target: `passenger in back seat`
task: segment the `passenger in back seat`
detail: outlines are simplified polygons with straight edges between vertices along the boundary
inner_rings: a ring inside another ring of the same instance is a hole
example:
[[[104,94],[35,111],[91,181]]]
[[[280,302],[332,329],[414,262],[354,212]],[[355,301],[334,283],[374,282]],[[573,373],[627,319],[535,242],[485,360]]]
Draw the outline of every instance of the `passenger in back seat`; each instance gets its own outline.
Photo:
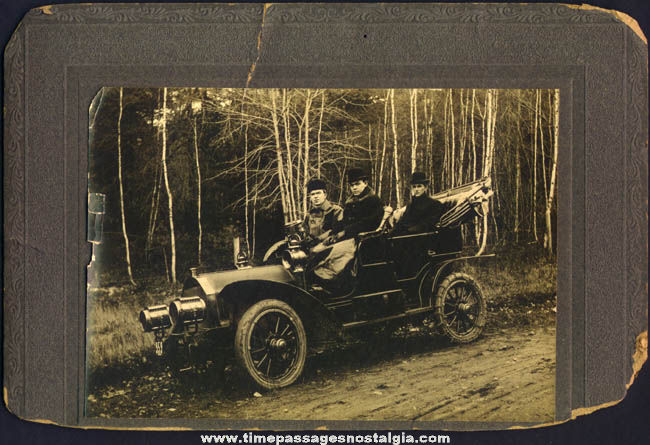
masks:
[[[427,189],[429,182],[424,173],[416,171],[412,173],[411,184],[411,201],[407,206],[403,214],[396,223],[391,235],[405,235],[426,232],[434,230],[442,215],[454,205],[445,204],[428,196]]]

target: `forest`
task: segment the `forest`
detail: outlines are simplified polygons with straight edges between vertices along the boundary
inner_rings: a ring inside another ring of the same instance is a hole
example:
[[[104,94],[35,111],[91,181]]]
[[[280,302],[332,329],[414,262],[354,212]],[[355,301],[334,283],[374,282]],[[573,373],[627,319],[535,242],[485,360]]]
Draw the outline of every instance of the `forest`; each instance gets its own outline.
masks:
[[[430,193],[437,193],[490,175],[494,192],[487,214],[464,231],[466,245],[476,245],[484,229],[489,250],[528,249],[542,251],[552,259],[556,248],[557,167],[559,123],[559,90],[447,89],[286,89],[146,88],[105,87],[94,97],[89,110],[89,193],[105,193],[106,201],[102,243],[96,246],[97,260],[108,281],[134,284],[150,276],[163,277],[175,284],[190,266],[202,265],[216,269],[232,268],[232,239],[238,236],[251,255],[253,264],[259,264],[266,248],[283,236],[284,224],[301,219],[308,209],[306,183],[315,176],[327,181],[329,199],[342,204],[346,197],[346,170],[360,165],[371,173],[370,185],[386,204],[398,209],[409,202],[409,177],[414,170],[424,171],[431,180]]]

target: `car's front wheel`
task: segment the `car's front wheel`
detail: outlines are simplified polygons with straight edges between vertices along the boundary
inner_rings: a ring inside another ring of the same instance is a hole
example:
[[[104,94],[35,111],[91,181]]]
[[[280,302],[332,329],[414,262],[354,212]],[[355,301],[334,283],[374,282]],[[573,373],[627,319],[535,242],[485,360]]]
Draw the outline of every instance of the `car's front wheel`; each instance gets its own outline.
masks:
[[[292,384],[302,374],[307,354],[307,339],[305,329],[297,313],[287,304],[281,301],[273,299],[267,299],[259,302],[247,309],[240,319],[237,328],[235,338],[235,349],[238,360],[256,384],[267,389],[280,388]]]
[[[444,279],[438,288],[435,297],[435,316],[437,324],[444,334],[454,341],[460,343],[467,343],[473,341],[481,334],[486,318],[486,303],[480,288],[474,279],[465,273],[452,273]]]

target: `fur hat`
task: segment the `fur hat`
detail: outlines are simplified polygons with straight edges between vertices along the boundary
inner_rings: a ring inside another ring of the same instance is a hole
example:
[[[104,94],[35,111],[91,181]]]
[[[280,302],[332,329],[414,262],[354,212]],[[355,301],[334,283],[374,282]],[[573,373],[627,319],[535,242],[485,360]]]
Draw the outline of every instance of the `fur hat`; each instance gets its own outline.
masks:
[[[348,183],[352,183],[360,180],[364,180],[368,181],[369,180],[369,176],[363,169],[356,167],[349,169],[347,174],[348,178]]]
[[[315,190],[322,190],[327,191],[326,184],[322,179],[318,178],[315,178],[310,180],[307,184],[307,192],[308,194]]]

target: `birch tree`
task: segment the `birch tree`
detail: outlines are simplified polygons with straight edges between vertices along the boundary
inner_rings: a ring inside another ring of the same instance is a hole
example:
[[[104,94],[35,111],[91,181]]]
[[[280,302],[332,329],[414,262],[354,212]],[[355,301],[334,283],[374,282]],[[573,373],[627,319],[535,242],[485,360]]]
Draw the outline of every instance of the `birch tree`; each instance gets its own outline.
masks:
[[[383,126],[383,142],[381,158],[379,172],[379,181],[377,191],[380,194],[382,190],[382,183],[384,166],[384,162],[386,154],[387,138],[387,129],[388,109],[388,105],[390,97],[390,90],[388,90],[384,101]]]
[[[552,241],[552,236],[551,213],[553,204],[554,194],[556,186],[556,176],[559,142],[559,89],[554,89],[554,96],[552,117],[553,127],[553,155],[551,169],[551,176],[548,197],[546,204],[545,214],[546,224],[545,246],[550,256],[553,252]]]
[[[118,175],[120,200],[121,220],[122,229],[125,245],[125,256],[127,265],[127,269],[130,283],[135,286],[135,282],[133,277],[131,263],[130,255],[129,240],[126,228],[124,202],[123,180],[122,167],[122,146],[121,141],[122,139],[121,128],[123,112],[123,88],[120,86],[119,93],[119,112],[117,124],[117,137],[118,159]]]
[[[520,153],[520,145],[523,145],[523,139],[521,127],[521,120],[522,116],[521,111],[521,91],[517,89],[517,110],[516,121],[518,140],[515,144],[515,168],[516,172],[515,177],[515,195],[514,218],[513,230],[515,235],[515,242],[519,243],[519,208],[520,192],[521,176]]]
[[[291,142],[290,119],[290,99],[288,96],[286,87],[282,91],[282,113],[285,142],[285,146],[287,153],[287,159],[286,172],[283,164],[278,164],[278,169],[282,171],[282,174],[286,182],[287,194],[286,192],[287,209],[289,213],[289,221],[292,221],[296,219],[294,187]],[[283,159],[281,153],[279,153],[279,159]],[[272,108],[275,110],[275,103]],[[275,121],[273,125],[277,125]],[[301,141],[299,137],[297,141]],[[279,132],[279,127],[277,131]]]
[[[397,121],[396,123],[395,106],[394,89],[390,89],[391,101],[391,115],[392,117],[391,122],[393,133],[393,155],[394,159],[395,181],[396,198],[397,202],[397,208],[402,208],[401,189],[401,183],[399,167],[398,150]]]
[[[411,134],[411,173],[416,170],[417,157],[418,135],[418,124],[417,101],[417,89],[411,89],[409,94],[410,104],[410,112]]]
[[[323,90],[321,94],[321,103],[319,119],[319,125],[317,135],[317,154],[318,158],[317,167],[317,177],[320,178],[321,176],[321,138],[323,117],[325,106],[325,90]]]
[[[475,106],[475,89],[472,89],[472,103],[471,122],[471,126],[472,148],[472,180],[476,180],[476,158],[477,156],[476,151],[475,128],[474,114]]]
[[[539,112],[539,91],[536,89],[535,94],[534,128],[533,135],[534,141],[533,148],[533,173],[532,196],[532,207],[533,229],[534,237],[535,241],[538,241],[537,228],[537,150],[538,134]]]
[[[301,191],[303,195],[302,206],[302,214],[307,215],[307,195],[305,191],[307,183],[309,180],[309,156],[310,152],[309,137],[310,126],[309,122],[309,118],[313,97],[309,88],[306,92],[306,96],[303,121],[304,127],[304,141],[305,145],[304,150],[304,167],[302,188]]]
[[[269,92],[272,105],[271,112],[274,132],[277,166],[277,173],[279,184],[281,200],[285,224],[290,220],[292,220],[293,216],[289,214],[288,196],[287,189],[284,178],[284,170],[279,128],[279,119],[277,110],[276,97],[277,92],[273,89]]]
[[[450,114],[450,128],[451,134],[450,138],[451,142],[451,149],[449,158],[450,164],[448,170],[449,185],[453,188],[456,184],[455,183],[455,125],[454,111],[453,98],[453,90],[450,90],[449,98],[450,102],[449,106]]]
[[[492,170],[494,155],[496,118],[497,112],[497,92],[492,89],[488,89],[486,95],[486,130],[487,130],[484,162],[482,176],[489,176]],[[477,255],[481,255],[485,249],[487,237],[488,223],[489,206],[485,206],[482,224],[482,241]],[[496,178],[493,178],[493,188],[496,183]]]
[[[248,124],[246,124],[244,130],[244,173],[245,195],[244,207],[245,221],[245,229],[246,251],[249,256],[251,252],[250,246],[249,219],[249,184],[248,153]]]
[[[201,173],[199,157],[197,122],[196,113],[200,111],[202,107],[202,104],[200,100],[196,100],[192,102],[192,110],[195,115],[193,117],[193,133],[194,151],[197,185],[197,214],[198,236],[197,259],[199,265],[202,265],[202,236],[203,238],[201,219],[201,206],[202,202],[201,193]]]
[[[167,88],[165,87],[163,91],[163,105],[161,122],[162,128],[162,160],[163,174],[166,192],[168,197],[168,203],[169,225],[171,248],[171,264],[170,268],[172,285],[176,283],[176,248],[173,213],[173,198],[171,189],[169,183],[167,163]]]

